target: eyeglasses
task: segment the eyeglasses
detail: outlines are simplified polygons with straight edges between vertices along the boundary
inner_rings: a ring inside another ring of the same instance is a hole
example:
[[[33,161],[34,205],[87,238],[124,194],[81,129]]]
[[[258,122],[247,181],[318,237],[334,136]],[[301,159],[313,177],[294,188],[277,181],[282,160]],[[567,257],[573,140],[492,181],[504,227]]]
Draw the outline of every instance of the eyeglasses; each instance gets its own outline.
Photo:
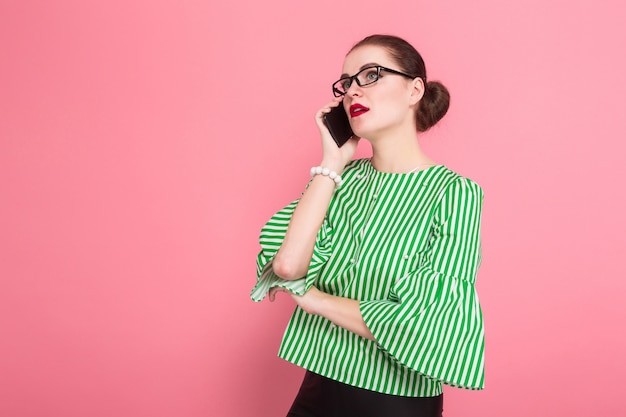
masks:
[[[363,69],[353,76],[342,78],[334,83],[332,86],[333,93],[335,97],[339,97],[345,95],[352,84],[353,81],[356,81],[357,85],[361,87],[373,84],[379,80],[381,76],[381,71],[389,72],[390,73],[404,76],[412,79],[415,78],[414,76],[391,69],[381,66],[371,66]]]

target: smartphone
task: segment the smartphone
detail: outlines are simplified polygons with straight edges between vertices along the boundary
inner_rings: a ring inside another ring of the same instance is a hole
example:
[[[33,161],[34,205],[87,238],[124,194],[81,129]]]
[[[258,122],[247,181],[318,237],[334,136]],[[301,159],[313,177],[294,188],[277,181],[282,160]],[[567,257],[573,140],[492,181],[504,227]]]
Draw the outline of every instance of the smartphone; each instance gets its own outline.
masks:
[[[339,105],[335,107],[328,113],[323,116],[326,125],[331,135],[339,147],[343,146],[354,134],[349,123],[349,120],[342,103],[339,103]]]

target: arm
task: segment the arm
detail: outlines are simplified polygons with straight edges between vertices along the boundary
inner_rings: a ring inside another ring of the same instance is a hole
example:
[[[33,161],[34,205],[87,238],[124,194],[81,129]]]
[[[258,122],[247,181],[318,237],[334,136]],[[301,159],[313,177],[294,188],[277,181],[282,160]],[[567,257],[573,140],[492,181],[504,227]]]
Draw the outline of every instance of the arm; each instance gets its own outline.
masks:
[[[458,387],[480,389],[484,388],[484,331],[481,308],[474,284],[481,258],[480,223],[483,195],[478,185],[466,179],[459,179],[449,186],[435,212],[433,224],[433,240],[424,260],[417,269],[398,279],[394,285],[395,300],[368,300],[360,302],[361,314],[366,324],[374,335],[380,348],[386,351],[400,363],[420,373]]]
[[[360,301],[332,295],[323,292],[312,286],[302,297],[291,293],[290,294],[295,301],[305,312],[322,316],[329,320],[335,324],[369,340],[376,341],[371,332],[364,322],[360,309]],[[274,301],[276,292],[284,290],[275,287],[270,290],[270,301]]]
[[[336,184],[329,177],[317,175],[312,180],[300,200],[291,218],[284,240],[273,261],[272,267],[276,275],[287,280],[294,280],[305,276],[313,253],[316,236],[321,226]]]
[[[317,175],[312,180],[300,199],[289,224],[284,240],[273,261],[273,269],[275,274],[286,280],[293,280],[301,278],[306,275],[312,256],[316,237],[324,219],[335,188],[335,182],[326,176]],[[340,148],[336,145],[323,121],[323,114],[330,112],[331,108],[342,104],[341,98],[334,100],[318,111],[316,115],[316,122],[320,131],[323,154],[321,166],[341,174],[345,166],[351,159],[354,154],[358,142],[358,138],[353,138]]]

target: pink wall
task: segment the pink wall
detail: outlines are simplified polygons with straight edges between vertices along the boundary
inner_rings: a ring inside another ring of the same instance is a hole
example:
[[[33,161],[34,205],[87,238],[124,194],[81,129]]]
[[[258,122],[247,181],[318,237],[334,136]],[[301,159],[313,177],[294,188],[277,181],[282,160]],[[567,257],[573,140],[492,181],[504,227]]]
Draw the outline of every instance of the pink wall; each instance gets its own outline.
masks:
[[[485,190],[484,259],[478,283],[487,323],[487,389],[479,393],[447,389],[446,416],[567,416],[624,415],[625,342],[622,330],[626,321],[624,247],[626,203],[624,181],[626,11],[621,0],[436,2],[319,0],[314,2],[142,1],[3,1],[0,7],[0,416],[255,416],[283,416],[299,384],[302,371],[276,358],[276,349],[293,305],[285,296],[276,303],[253,304],[247,296],[253,283],[258,230],[271,213],[299,194],[320,154],[312,114],[331,97],[329,86],[340,71],[343,55],[353,42],[372,32],[394,33],[412,41],[424,55],[432,78],[443,79],[453,94],[452,108],[442,124],[422,139],[431,156],[479,182]]]

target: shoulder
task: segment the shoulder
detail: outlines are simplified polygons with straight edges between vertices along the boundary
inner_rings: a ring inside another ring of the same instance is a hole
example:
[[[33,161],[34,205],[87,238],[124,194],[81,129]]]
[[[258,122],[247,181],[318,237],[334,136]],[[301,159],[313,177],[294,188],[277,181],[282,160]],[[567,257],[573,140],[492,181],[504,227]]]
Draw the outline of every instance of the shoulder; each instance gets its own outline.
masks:
[[[444,166],[444,172],[441,176],[435,204],[436,219],[441,222],[448,220],[453,217],[468,218],[476,215],[480,216],[482,210],[483,200],[483,190],[476,182],[453,171]]]
[[[350,188],[351,184],[356,180],[356,182],[368,174],[369,159],[363,158],[361,159],[356,159],[349,162],[345,167],[341,175],[343,182],[342,189]]]
[[[369,159],[365,158],[363,158],[359,159],[351,160],[345,167],[342,176],[347,176],[363,170],[369,162]]]
[[[484,195],[483,189],[478,183],[467,177],[463,176],[452,170],[446,167],[443,167],[442,174],[438,179],[443,188],[444,194],[458,194],[476,196],[482,199]]]

